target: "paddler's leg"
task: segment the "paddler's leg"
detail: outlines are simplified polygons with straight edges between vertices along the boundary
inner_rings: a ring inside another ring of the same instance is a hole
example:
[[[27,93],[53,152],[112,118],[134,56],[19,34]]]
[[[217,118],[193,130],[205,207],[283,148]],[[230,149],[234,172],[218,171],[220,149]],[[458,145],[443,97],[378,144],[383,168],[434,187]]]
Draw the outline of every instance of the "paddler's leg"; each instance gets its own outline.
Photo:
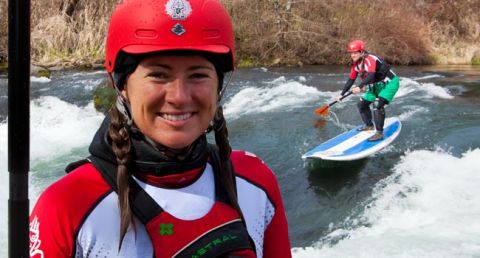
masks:
[[[374,103],[374,120],[377,132],[373,136],[368,139],[370,141],[374,141],[378,140],[383,139],[383,131],[384,121],[386,116],[384,106],[390,103],[393,99],[395,95],[399,88],[399,79],[397,75],[385,85],[385,84],[381,82],[374,85],[379,93],[378,98]]]
[[[375,125],[376,132],[377,133],[368,139],[370,141],[374,141],[378,140],[383,139],[383,129],[385,118],[385,111],[384,106],[389,103],[388,102],[388,101],[381,97],[380,97],[374,101],[373,106],[373,117]]]
[[[367,90],[367,91],[358,103],[357,106],[360,113],[362,119],[365,125],[365,126],[358,129],[360,131],[373,130],[372,114],[370,109],[370,105],[375,99],[375,95],[369,90]]]
[[[386,116],[386,113],[384,108],[387,103],[388,105],[388,101],[381,97],[379,97],[373,104],[373,117],[375,125],[376,130],[380,132],[383,132],[384,121]]]

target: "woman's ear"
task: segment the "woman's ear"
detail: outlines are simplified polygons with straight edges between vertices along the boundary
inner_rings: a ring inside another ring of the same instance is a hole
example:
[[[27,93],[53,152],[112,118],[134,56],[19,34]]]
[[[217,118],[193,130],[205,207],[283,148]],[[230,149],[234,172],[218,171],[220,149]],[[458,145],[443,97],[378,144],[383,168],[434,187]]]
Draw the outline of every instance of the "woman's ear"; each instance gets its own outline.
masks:
[[[121,93],[124,99],[127,100],[128,100],[128,96],[126,88],[126,85],[121,91]]]
[[[124,99],[127,101],[129,100],[128,97],[128,93],[127,89],[128,87],[128,83],[127,83],[130,76],[130,74],[128,74],[125,79],[121,88],[121,93]]]

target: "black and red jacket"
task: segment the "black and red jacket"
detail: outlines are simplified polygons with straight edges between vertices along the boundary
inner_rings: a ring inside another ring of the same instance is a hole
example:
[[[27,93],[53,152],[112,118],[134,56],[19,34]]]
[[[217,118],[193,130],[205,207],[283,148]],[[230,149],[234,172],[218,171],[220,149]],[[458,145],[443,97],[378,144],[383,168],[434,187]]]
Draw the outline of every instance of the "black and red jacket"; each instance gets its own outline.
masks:
[[[276,178],[270,169],[255,155],[242,151],[232,151],[231,160],[235,174],[237,198],[245,220],[241,221],[239,215],[225,200],[218,184],[216,173],[214,157],[210,156],[209,160],[204,166],[181,173],[173,173],[162,176],[143,176],[139,174],[132,176],[134,197],[140,199],[132,202],[143,207],[136,211],[134,206],[135,221],[134,226],[129,228],[119,251],[119,240],[120,222],[117,195],[108,178],[108,171],[114,171],[115,166],[92,156],[90,162],[84,162],[46,189],[39,198],[30,216],[30,257],[209,257],[224,256],[230,254],[236,257],[291,257],[287,222]]]

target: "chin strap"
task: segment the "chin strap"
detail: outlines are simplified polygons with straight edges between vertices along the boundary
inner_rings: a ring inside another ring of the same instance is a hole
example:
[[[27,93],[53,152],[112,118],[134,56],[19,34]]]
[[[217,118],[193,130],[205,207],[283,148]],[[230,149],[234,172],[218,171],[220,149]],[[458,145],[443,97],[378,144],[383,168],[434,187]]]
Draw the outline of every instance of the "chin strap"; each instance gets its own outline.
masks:
[[[117,95],[116,106],[118,110],[126,119],[127,125],[131,126],[133,123],[133,121],[131,113],[131,109],[130,105],[123,96],[117,89]]]
[[[130,127],[133,123],[131,108],[130,104],[128,102],[123,96],[120,91],[118,85],[122,85],[124,80],[125,80],[126,74],[124,73],[115,73],[109,73],[109,75],[113,84],[113,89],[114,87],[117,96],[116,101],[116,107],[121,114],[125,117],[127,123]]]
[[[205,131],[206,134],[210,133],[213,130],[217,130],[225,126],[225,119],[221,119],[223,118],[218,115],[219,114],[219,110],[224,108],[221,106],[219,106],[212,121],[210,121],[210,123],[208,127]]]
[[[228,87],[230,83],[233,76],[233,71],[228,73],[228,77],[226,82],[224,86],[222,88],[219,93],[218,103],[216,104],[219,104],[219,106],[222,99],[223,95]]]
[[[225,125],[224,119],[221,119],[218,114],[219,109],[222,109],[223,112],[223,107],[221,103],[222,101],[223,96],[231,82],[233,75],[233,71],[228,73],[228,77],[225,84],[223,86],[219,93],[218,101],[217,102],[217,106],[218,106],[213,119],[210,123],[208,127],[205,131],[206,134],[210,133],[213,129],[214,130],[218,129]]]

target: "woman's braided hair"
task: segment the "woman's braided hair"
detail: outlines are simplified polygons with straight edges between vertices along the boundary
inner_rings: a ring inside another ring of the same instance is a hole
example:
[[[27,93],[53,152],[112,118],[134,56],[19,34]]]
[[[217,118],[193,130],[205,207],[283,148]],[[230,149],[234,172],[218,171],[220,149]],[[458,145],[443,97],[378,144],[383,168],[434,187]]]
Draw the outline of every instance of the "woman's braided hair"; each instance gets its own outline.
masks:
[[[117,169],[117,187],[118,201],[120,213],[120,231],[119,252],[121,248],[123,240],[130,224],[135,226],[129,200],[130,188],[129,183],[130,173],[128,169],[128,165],[130,162],[131,157],[130,153],[131,149],[131,143],[129,135],[125,127],[124,117],[120,113],[116,107],[114,107],[111,112],[111,120],[108,131],[108,134],[112,141],[112,149],[116,157],[118,166]]]
[[[230,204],[236,209],[242,220],[245,222],[243,215],[237,200],[236,188],[234,184],[234,176],[233,166],[230,165],[230,155],[232,151],[231,147],[229,143],[228,134],[228,130],[226,125],[226,121],[223,114],[223,107],[219,106],[216,113],[215,118],[215,122],[218,123],[214,128],[215,136],[215,142],[219,149],[220,165],[220,175],[221,185],[224,186],[227,192]]]

